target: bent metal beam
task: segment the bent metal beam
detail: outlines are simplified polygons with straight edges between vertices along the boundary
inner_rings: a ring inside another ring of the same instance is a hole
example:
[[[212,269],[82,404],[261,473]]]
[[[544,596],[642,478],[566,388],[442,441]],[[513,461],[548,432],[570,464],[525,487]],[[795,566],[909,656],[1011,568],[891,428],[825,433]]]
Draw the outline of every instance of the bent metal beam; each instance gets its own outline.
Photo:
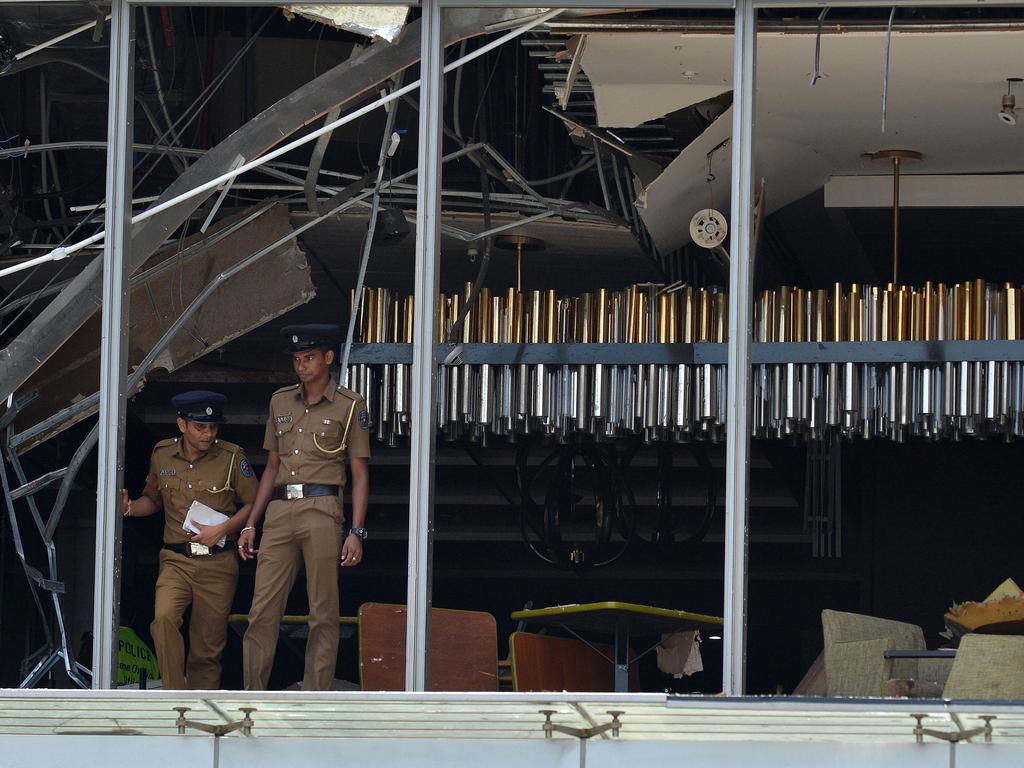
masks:
[[[334,107],[348,105],[386,79],[416,63],[420,56],[419,21],[409,25],[399,41],[393,44],[374,44],[358,55],[311,81],[248,122],[195,163],[162,194],[155,206],[218,177],[229,170],[239,158],[252,159],[273,147],[296,130],[315,120]],[[5,399],[27,381],[32,375],[101,305],[102,259],[94,259],[35,319],[31,324],[0,353],[0,399]],[[134,228],[128,274],[134,273],[164,241],[210,194],[203,193],[161,212]],[[529,9],[467,9],[447,11],[442,30],[445,46],[484,33],[489,25],[531,16]]]

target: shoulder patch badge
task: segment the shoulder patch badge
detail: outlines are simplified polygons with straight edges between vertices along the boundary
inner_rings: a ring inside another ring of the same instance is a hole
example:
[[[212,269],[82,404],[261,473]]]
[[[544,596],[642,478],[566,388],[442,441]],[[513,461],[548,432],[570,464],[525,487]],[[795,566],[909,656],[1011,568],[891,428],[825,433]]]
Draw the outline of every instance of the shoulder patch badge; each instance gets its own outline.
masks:
[[[280,424],[287,424],[293,422],[293,416],[289,414],[290,415],[286,415],[280,416],[275,417],[275,423]]]
[[[359,412],[357,416],[359,425],[361,429],[366,430],[369,428],[369,419],[368,412],[364,409]]]
[[[252,467],[246,458],[242,458],[239,465],[239,469],[241,473],[244,477],[250,478],[254,476],[254,472]]]
[[[176,469],[172,468],[164,468],[159,471],[159,476],[176,476]]]

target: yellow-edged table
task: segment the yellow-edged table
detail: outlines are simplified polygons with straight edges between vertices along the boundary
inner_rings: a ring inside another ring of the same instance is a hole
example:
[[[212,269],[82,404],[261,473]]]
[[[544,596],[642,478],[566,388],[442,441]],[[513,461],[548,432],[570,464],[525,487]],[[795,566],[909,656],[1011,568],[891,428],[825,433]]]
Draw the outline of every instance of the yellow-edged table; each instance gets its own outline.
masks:
[[[659,636],[663,633],[722,627],[724,621],[721,617],[617,601],[565,605],[512,612],[511,618],[529,624],[560,627],[578,639],[587,642],[578,632],[610,635],[614,638],[615,692],[628,691],[628,650],[631,637]]]

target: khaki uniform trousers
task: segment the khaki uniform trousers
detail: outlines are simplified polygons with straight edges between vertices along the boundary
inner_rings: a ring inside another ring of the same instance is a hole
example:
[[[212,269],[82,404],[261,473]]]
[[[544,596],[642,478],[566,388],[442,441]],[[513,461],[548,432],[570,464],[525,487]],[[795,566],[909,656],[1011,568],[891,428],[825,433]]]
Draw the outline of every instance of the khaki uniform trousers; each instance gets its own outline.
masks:
[[[164,549],[160,549],[160,570],[155,593],[155,611],[151,629],[164,689],[216,690],[220,687],[221,668],[220,657],[226,642],[227,623],[237,583],[239,568],[236,553],[229,551],[203,557],[192,558]],[[190,604],[192,608],[189,631],[189,653],[186,667],[181,629],[184,613]]]
[[[331,690],[336,667],[339,641],[338,621],[339,607],[338,571],[341,547],[342,519],[341,499],[337,495],[285,501],[280,500],[269,503],[258,556],[253,602],[249,615],[249,626],[243,639],[243,661],[244,685],[247,690],[265,690],[271,673],[282,616],[301,561],[305,566],[309,612],[308,635],[302,687],[304,691]]]

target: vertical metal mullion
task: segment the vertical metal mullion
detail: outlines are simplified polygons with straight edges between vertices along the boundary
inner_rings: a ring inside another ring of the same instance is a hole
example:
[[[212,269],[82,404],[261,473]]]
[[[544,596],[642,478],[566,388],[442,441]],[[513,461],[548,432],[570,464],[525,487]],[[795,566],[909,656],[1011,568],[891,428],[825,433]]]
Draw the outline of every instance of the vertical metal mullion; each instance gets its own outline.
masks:
[[[439,284],[441,144],[443,84],[443,43],[439,0],[423,0],[421,27],[421,65],[415,273],[415,315],[411,399],[412,415],[410,470],[409,546],[408,554],[406,664],[406,691],[425,691],[429,680],[429,663],[433,541],[433,505],[435,470],[435,443],[437,368],[435,357],[435,333]]]
[[[742,695],[745,687],[748,547],[751,366],[751,263],[753,232],[753,186],[754,88],[756,41],[756,11],[753,0],[736,0],[735,20],[732,177],[731,202],[731,252],[728,355],[726,478],[726,517],[725,540],[723,689],[727,695]]]
[[[123,471],[129,282],[125,267],[129,263],[132,171],[131,156],[133,137],[134,90],[135,8],[126,0],[112,0],[111,27],[105,230],[103,262],[101,366],[99,419],[95,575],[93,626],[94,637],[92,687],[99,689],[111,688],[116,682],[122,521],[120,511],[120,489],[123,484]]]

